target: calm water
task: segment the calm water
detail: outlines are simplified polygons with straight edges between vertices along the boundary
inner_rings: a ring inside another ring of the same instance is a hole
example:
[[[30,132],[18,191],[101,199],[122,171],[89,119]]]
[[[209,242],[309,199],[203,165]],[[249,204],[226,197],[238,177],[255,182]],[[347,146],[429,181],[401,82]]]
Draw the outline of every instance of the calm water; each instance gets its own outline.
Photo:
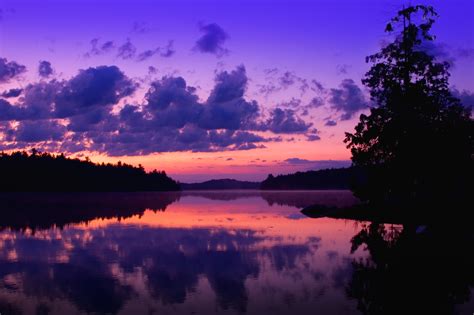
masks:
[[[242,191],[238,192],[201,192],[122,194],[46,194],[2,195],[0,219],[0,314],[306,314],[405,314],[411,311],[426,314],[472,314],[474,307],[471,297],[473,293],[473,239],[471,231],[457,229],[453,232],[440,227],[388,225],[329,218],[313,219],[300,214],[301,207],[317,203],[328,205],[349,205],[356,201],[349,192],[274,192]]]

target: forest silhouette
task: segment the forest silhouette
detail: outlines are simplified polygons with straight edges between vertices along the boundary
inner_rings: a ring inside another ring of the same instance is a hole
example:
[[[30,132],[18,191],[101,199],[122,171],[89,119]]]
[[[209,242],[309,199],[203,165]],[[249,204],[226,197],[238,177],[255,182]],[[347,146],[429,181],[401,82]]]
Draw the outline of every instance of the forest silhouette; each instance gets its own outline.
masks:
[[[19,151],[11,153],[0,153],[0,172],[5,180],[0,183],[0,191],[54,191],[58,192],[69,191],[83,192],[106,191],[122,192],[127,191],[174,191],[180,189],[179,183],[168,177],[164,171],[158,171],[146,172],[141,165],[137,167],[120,162],[116,164],[94,163],[88,159],[82,160],[65,157],[63,154],[55,155],[48,153],[41,153],[33,149],[31,154],[25,151]]]

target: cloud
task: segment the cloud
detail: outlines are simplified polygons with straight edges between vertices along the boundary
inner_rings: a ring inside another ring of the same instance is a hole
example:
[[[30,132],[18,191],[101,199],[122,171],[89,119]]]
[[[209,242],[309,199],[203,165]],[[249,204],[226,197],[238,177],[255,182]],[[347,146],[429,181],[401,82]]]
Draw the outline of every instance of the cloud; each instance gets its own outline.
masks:
[[[293,97],[288,101],[283,102],[279,104],[278,103],[278,107],[282,107],[297,108],[301,105],[301,99],[298,99]]]
[[[263,70],[266,77],[266,84],[258,84],[259,92],[265,96],[288,89],[294,87],[298,89],[301,93],[301,95],[305,94],[311,87],[307,79],[297,76],[294,72],[290,71],[286,71],[279,75],[280,71],[276,68],[272,68],[270,69],[265,69]]]
[[[159,47],[153,50],[146,50],[137,55],[137,61],[142,62],[140,61],[144,61],[150,58],[156,54],[160,52],[160,48]]]
[[[10,81],[10,80],[19,76],[25,72],[26,72],[26,67],[23,65],[21,65],[14,61],[9,61],[5,58],[0,58],[0,83],[6,83]]]
[[[20,110],[17,107],[13,106],[7,101],[3,99],[0,99],[0,122],[5,121],[13,120],[17,118],[19,115],[18,111]]]
[[[174,41],[169,41],[167,45],[163,47],[158,47],[155,49],[151,50],[151,49],[143,51],[143,52],[138,55],[136,59],[140,62],[148,59],[158,54],[160,56],[165,58],[169,58],[175,54],[175,51],[173,47],[174,43]]]
[[[343,75],[347,74],[351,66],[346,64],[338,64],[336,67],[337,74],[345,74]]]
[[[297,78],[295,74],[289,71],[286,71],[279,79],[280,86],[284,89],[285,89],[293,85],[297,80]]]
[[[342,112],[341,120],[347,120],[352,118],[356,112],[367,108],[369,105],[362,91],[355,83],[352,79],[344,79],[341,83],[338,89],[333,88],[329,90],[329,102],[331,103],[331,107],[337,111]]]
[[[313,97],[310,101],[306,106],[306,108],[318,108],[324,105],[325,103],[323,98],[319,97]]]
[[[135,57],[137,49],[136,48],[131,42],[130,39],[127,39],[127,41],[125,43],[118,47],[117,56],[118,57],[125,60],[133,59]]]
[[[168,58],[174,55],[176,51],[175,52],[174,45],[174,41],[172,40],[170,40],[166,46],[161,48],[160,49],[160,56],[166,58]]]
[[[208,53],[216,55],[218,57],[228,54],[228,50],[222,45],[228,40],[229,36],[220,26],[215,23],[208,24],[201,24],[198,29],[204,34],[196,41],[195,48],[196,50],[203,53]]]
[[[64,126],[55,121],[45,120],[41,120],[39,121],[22,121],[19,125],[15,137],[15,141],[24,142],[56,141],[61,140],[64,136],[66,129]]]
[[[200,100],[194,87],[188,85],[183,77],[175,76],[166,76],[151,82],[142,100],[134,104],[127,104],[125,99],[136,91],[138,85],[115,66],[99,66],[81,70],[68,80],[44,80],[26,85],[12,104],[5,99],[0,99],[0,133],[5,141],[0,144],[1,149],[10,148],[23,148],[33,145],[39,149],[59,150],[65,152],[93,151],[113,156],[124,155],[139,155],[161,152],[185,151],[204,152],[247,150],[265,147],[266,142],[282,141],[281,137],[273,137],[261,132],[285,133],[292,134],[298,133],[306,135],[308,140],[313,141],[319,138],[315,129],[310,130],[311,124],[306,123],[291,110],[274,109],[268,117],[261,112],[259,104],[245,97],[248,81],[245,66],[240,66],[231,71],[221,71],[216,74],[213,88],[205,101]]]
[[[279,133],[303,133],[309,130],[312,125],[311,123],[307,123],[296,115],[294,111],[290,109],[284,109],[276,108],[271,111],[270,118],[265,122],[264,128],[278,134]]]
[[[245,128],[251,129],[255,126],[259,113],[259,105],[254,101],[248,101],[244,99],[244,94],[246,90],[248,79],[246,73],[245,67],[240,66],[235,70],[230,72],[224,71],[218,74],[215,79],[215,85],[206,102],[205,107],[199,125],[207,129],[229,129],[233,130]]]
[[[321,139],[319,135],[315,134],[310,134],[306,135],[307,142],[308,141],[317,141]]]
[[[129,79],[115,66],[99,66],[99,67],[82,70],[75,76],[69,80],[65,81],[52,80],[48,82],[40,82],[27,85],[23,90],[22,95],[17,103],[13,105],[5,101],[2,104],[2,112],[9,114],[7,120],[32,120],[66,118],[80,114],[84,114],[98,107],[105,107],[116,104],[124,97],[132,94],[136,88],[136,84]]]
[[[9,98],[18,97],[21,93],[24,90],[20,88],[14,88],[9,90],[8,90],[1,93],[0,96],[5,98]]]
[[[150,32],[151,30],[150,25],[149,27],[148,23],[144,22],[135,21],[133,24],[131,32],[133,33],[140,34],[146,34]]]
[[[314,79],[312,80],[311,81],[311,85],[312,83],[311,89],[316,92],[321,92],[325,91],[325,89],[323,85],[318,80]]]
[[[87,58],[94,56],[102,55],[110,52],[115,49],[115,44],[114,42],[109,40],[110,41],[101,42],[100,38],[95,38],[90,41],[91,48],[88,52],[84,54],[84,57]]]
[[[337,122],[333,120],[327,120],[325,124],[325,126],[336,126],[337,124]]]
[[[164,58],[169,58],[175,54],[174,41],[170,40],[166,45],[162,47],[158,47],[154,49],[146,49],[139,53],[136,47],[129,38],[121,45],[117,49],[115,42],[110,40],[103,42],[98,38],[93,38],[90,42],[91,47],[89,51],[83,55],[85,58],[89,58],[93,56],[97,56],[106,54],[111,52],[117,50],[116,56],[124,60],[135,60],[139,62],[145,61],[156,55],[158,55]]]
[[[41,77],[46,78],[53,74],[53,69],[50,62],[46,61],[40,61],[39,64],[38,69],[38,73]]]
[[[74,77],[65,83],[56,96],[55,101],[55,116],[61,118],[67,117],[81,113],[95,107],[117,104],[119,100],[126,96],[131,95],[138,86],[124,75],[117,66],[99,66],[99,67],[82,70]]]

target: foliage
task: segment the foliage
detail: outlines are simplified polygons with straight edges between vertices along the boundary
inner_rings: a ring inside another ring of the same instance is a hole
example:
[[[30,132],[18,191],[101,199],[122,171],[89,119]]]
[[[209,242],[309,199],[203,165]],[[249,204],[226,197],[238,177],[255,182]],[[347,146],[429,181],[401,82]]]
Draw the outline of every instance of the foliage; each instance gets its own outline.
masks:
[[[328,169],[315,171],[299,172],[292,174],[274,176],[270,174],[261,184],[260,188],[263,190],[296,190],[300,189],[303,190],[322,189],[320,190],[329,189],[350,189],[352,181],[359,173],[355,168],[342,168],[340,169]]]
[[[137,167],[119,162],[115,164],[106,163],[96,164],[88,159],[84,160],[68,158],[62,154],[58,155],[38,152],[34,149],[30,155],[24,151],[18,151],[11,154],[0,152],[0,172],[4,180],[0,184],[0,191],[168,191],[179,190],[179,184],[167,176],[164,171],[154,171],[147,173],[142,166]]]
[[[386,31],[392,34],[401,26],[401,32],[395,36],[394,41],[382,48],[380,52],[367,57],[366,61],[373,64],[362,81],[369,90],[374,107],[370,109],[370,115],[362,114],[354,133],[346,133],[345,141],[351,150],[353,164],[364,168],[368,175],[365,181],[356,185],[355,194],[364,200],[386,203],[424,202],[428,200],[435,202],[435,197],[456,198],[468,191],[469,177],[472,172],[473,140],[473,122],[470,109],[464,108],[458,99],[453,97],[449,89],[449,64],[445,62],[438,62],[435,56],[430,55],[426,48],[435,38],[430,31],[437,15],[431,6],[411,6],[400,11],[387,25]]]

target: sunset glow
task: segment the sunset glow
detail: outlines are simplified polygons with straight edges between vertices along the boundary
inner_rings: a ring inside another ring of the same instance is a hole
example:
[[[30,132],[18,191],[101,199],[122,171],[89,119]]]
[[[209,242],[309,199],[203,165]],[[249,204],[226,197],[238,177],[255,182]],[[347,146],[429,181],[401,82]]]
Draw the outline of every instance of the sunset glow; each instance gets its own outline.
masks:
[[[276,174],[350,165],[350,153],[343,142],[345,131],[352,131],[360,113],[366,112],[371,105],[368,93],[360,81],[368,69],[364,57],[375,52],[391,38],[383,32],[386,23],[404,1],[339,1],[337,5],[329,1],[295,1],[290,5],[280,1],[201,1],[199,6],[190,1],[113,1],[4,0],[0,5],[0,52],[2,73],[0,79],[0,150],[36,149],[84,158],[88,156],[95,162],[124,162],[143,165],[147,170],[161,169],[179,181],[194,182],[217,178],[233,178],[245,180],[262,180],[270,173]],[[472,49],[474,42],[472,13],[474,9],[472,1],[427,1],[435,6],[441,17],[435,28],[438,45],[427,48],[439,58],[452,64],[451,87],[462,100],[472,100],[474,62]],[[84,108],[79,114],[72,106]]]

